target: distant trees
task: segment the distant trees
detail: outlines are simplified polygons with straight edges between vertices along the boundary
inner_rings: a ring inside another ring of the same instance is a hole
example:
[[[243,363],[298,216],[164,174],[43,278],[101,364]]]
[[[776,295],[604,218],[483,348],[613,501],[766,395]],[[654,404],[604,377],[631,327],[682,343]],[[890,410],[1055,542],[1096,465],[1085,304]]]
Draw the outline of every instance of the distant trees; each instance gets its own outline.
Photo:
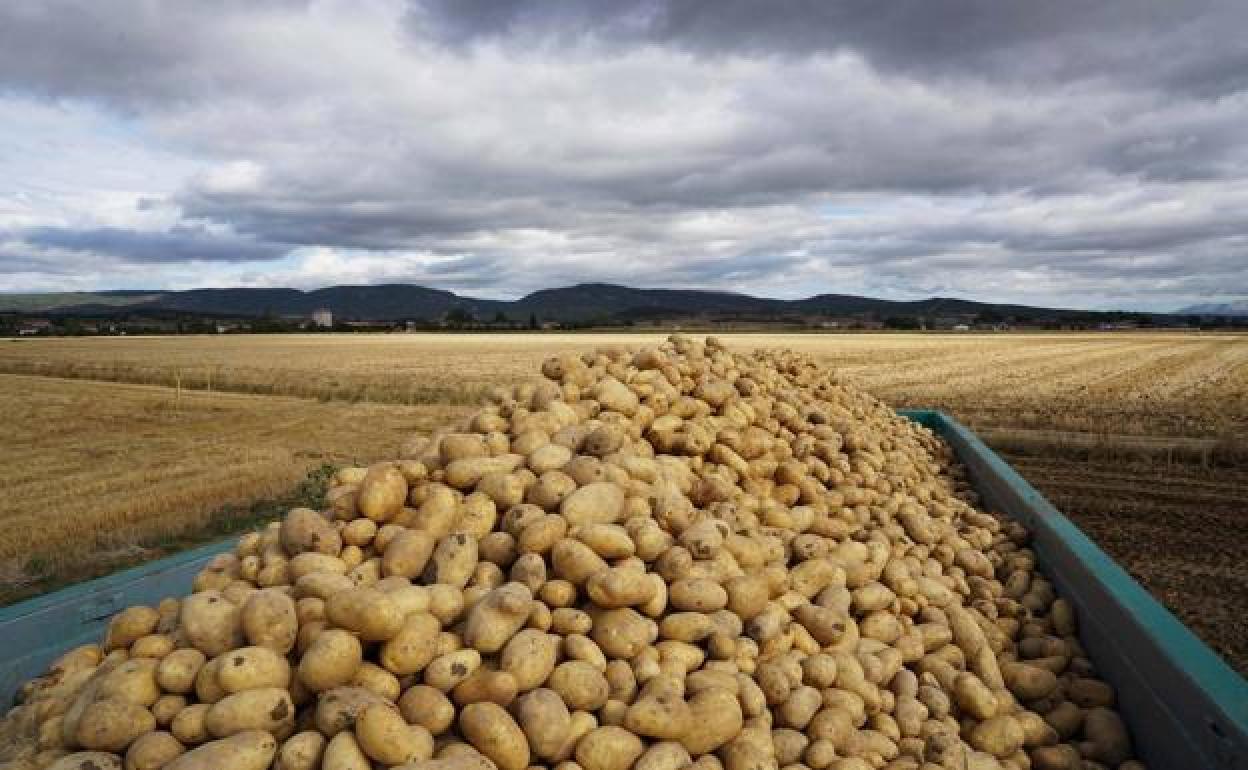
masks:
[[[917,330],[921,327],[918,318],[904,316],[890,316],[883,320],[884,326],[889,329],[906,330]]]
[[[456,307],[447,312],[445,316],[445,320],[448,325],[454,327],[462,327],[475,321],[474,316],[466,309],[462,307]]]

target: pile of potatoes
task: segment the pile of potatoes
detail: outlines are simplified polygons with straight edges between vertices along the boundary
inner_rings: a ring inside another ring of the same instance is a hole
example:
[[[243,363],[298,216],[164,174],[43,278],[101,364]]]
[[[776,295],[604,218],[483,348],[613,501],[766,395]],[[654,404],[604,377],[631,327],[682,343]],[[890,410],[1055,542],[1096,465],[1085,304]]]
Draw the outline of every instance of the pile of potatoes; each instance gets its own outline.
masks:
[[[548,359],[537,382],[500,391],[460,429],[413,440],[396,461],[338,471],[322,510],[296,509],[207,566],[186,598],[126,609],[113,618],[101,643],[72,650],[28,686],[0,730],[12,767],[66,770],[366,770],[388,766],[413,770],[873,770],[1139,770],[1111,686],[1098,678],[1078,638],[1075,614],[1040,573],[1023,527],[976,509],[974,494],[945,444],[804,356],[788,352],[730,353],[716,340],[676,336],[660,347],[637,351],[615,348]]]

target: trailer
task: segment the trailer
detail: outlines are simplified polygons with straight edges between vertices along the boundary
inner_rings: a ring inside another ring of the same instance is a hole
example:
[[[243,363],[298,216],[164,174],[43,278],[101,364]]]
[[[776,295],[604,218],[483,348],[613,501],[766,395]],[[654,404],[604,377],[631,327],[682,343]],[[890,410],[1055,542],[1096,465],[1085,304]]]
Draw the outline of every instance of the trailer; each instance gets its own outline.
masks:
[[[1101,676],[1116,687],[1118,708],[1127,722],[1137,754],[1151,770],[1186,768],[1190,770],[1248,770],[1248,684],[971,431],[940,411],[908,410],[900,414],[935,431],[953,448],[987,509],[1005,514],[1028,527],[1042,572],[1077,609],[1081,637]],[[99,640],[111,615],[134,604],[155,605],[162,597],[188,594],[195,574],[213,557],[234,547],[231,538],[0,609],[0,706],[9,707],[23,682],[42,673],[51,661],[69,648]]]

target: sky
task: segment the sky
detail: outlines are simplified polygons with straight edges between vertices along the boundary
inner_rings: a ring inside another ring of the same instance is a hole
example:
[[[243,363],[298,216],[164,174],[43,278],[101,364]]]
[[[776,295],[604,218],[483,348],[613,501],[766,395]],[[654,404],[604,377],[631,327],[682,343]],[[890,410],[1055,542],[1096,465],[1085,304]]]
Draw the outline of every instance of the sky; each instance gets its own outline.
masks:
[[[902,299],[941,296],[1079,308],[1161,310],[1248,297],[1248,5],[1242,0],[893,0],[581,0],[223,0],[214,3],[144,0],[13,0],[0,4],[0,292],[412,282],[482,297],[513,298],[540,288],[597,280],[647,287],[713,288],[788,299],[830,292]]]

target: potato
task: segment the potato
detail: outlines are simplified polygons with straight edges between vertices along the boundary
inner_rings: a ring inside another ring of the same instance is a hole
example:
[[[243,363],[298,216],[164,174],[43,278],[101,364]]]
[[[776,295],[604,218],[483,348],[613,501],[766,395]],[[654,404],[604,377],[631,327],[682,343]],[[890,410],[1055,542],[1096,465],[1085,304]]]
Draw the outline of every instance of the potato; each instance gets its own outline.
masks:
[[[101,646],[106,651],[128,647],[141,638],[155,631],[160,618],[159,612],[151,607],[135,606],[126,609],[114,616],[110,621]]]
[[[1116,767],[1130,757],[1131,745],[1125,725],[1120,717],[1113,711],[1104,707],[1095,707],[1087,711],[1083,725],[1085,740],[1080,746],[1080,753],[1084,756],[1101,762],[1111,767]]]
[[[125,756],[125,770],[158,770],[186,751],[185,747],[168,732],[155,731],[143,734],[130,745]]]
[[[305,730],[294,735],[285,740],[278,753],[275,768],[279,770],[317,770],[321,765],[321,761],[327,742],[322,734],[314,730]]]
[[[632,733],[618,726],[603,726],[592,730],[578,742],[575,754],[577,762],[585,770],[628,770],[642,753],[644,749],[643,741]]]
[[[356,493],[356,506],[360,513],[372,520],[384,524],[398,514],[407,498],[408,492],[407,481],[401,472],[392,463],[379,463],[369,468]]]
[[[291,671],[289,661],[282,655],[266,647],[243,647],[225,654],[218,665],[216,673],[217,682],[226,693],[236,693],[246,689],[261,688],[286,688],[290,685]]]
[[[525,734],[506,710],[494,703],[482,702],[467,705],[459,714],[459,727],[464,736],[473,746],[502,770],[523,770],[529,765],[530,753]]]
[[[447,693],[478,669],[480,665],[480,653],[476,650],[457,650],[445,655],[439,655],[431,661],[424,671],[424,683]]]
[[[440,539],[432,555],[433,582],[445,584],[461,589],[465,587],[472,575],[478,561],[478,552],[477,539],[465,533],[452,533]]]
[[[661,692],[656,695],[641,697],[629,706],[624,721],[624,726],[634,733],[663,741],[677,741],[692,728],[693,711],[678,693]]]
[[[685,611],[712,612],[726,607],[728,601],[727,590],[715,581],[703,578],[690,578],[673,582],[669,590],[669,601],[674,608]]]
[[[253,730],[263,730],[283,738],[293,730],[295,711],[289,692],[280,686],[244,690],[227,696],[212,705],[205,717],[205,725],[209,733],[218,738],[227,737],[236,733]]]
[[[314,552],[336,557],[342,549],[343,542],[340,534],[325,516],[308,508],[294,508],[288,512],[280,526],[280,542],[286,553],[292,557],[305,552]]]
[[[502,650],[500,658],[500,668],[514,676],[518,691],[526,692],[542,685],[549,678],[555,667],[559,652],[559,637],[534,629],[524,629],[515,634],[507,643]]]
[[[689,701],[691,712],[691,727],[679,740],[691,756],[706,754],[727,743],[739,734],[745,721],[737,698],[728,690],[715,688],[706,690],[693,696]]]
[[[353,676],[348,685],[367,689],[390,701],[394,701],[398,699],[402,691],[402,685],[396,676],[382,667],[370,662],[364,661]]]
[[[603,672],[590,663],[575,660],[562,663],[555,667],[547,682],[547,686],[559,695],[571,709],[593,711],[602,707],[607,701],[609,694],[609,687]]]
[[[441,625],[433,615],[423,612],[415,612],[407,615],[398,632],[386,641],[380,648],[379,661],[385,669],[398,676],[404,676],[417,673],[426,667],[435,657],[437,650],[437,643]]]
[[[483,653],[497,653],[527,621],[532,607],[532,596],[528,587],[520,583],[511,582],[494,589],[472,608],[464,625],[463,639],[466,644]]]
[[[240,617],[243,632],[248,642],[253,646],[269,648],[281,655],[288,654],[295,644],[299,623],[293,598],[278,589],[263,589],[251,594],[242,606]]]
[[[356,719],[355,736],[362,751],[372,760],[388,765],[393,765],[430,758],[433,753],[433,739],[428,730],[418,725],[409,725],[395,708],[378,703],[366,707]]]
[[[552,689],[538,688],[520,697],[515,704],[514,713],[532,751],[539,758],[552,762],[561,755],[571,732],[571,716],[563,699]]]
[[[450,700],[438,689],[425,685],[416,685],[405,691],[398,701],[398,707],[405,720],[414,725],[422,726],[435,736],[441,735],[453,724],[455,717],[455,710]]]
[[[488,474],[497,473],[509,473],[517,468],[524,459],[518,455],[506,454],[495,457],[477,457],[457,459],[448,463],[444,470],[445,483],[457,489],[465,490],[475,486]]]
[[[973,674],[965,673],[958,674],[954,684],[954,695],[959,707],[979,720],[989,720],[997,713],[999,706],[997,699],[989,688]]]
[[[156,729],[156,720],[148,709],[139,704],[119,698],[104,698],[95,701],[86,707],[78,721],[75,736],[77,745],[88,750],[121,753],[138,737]]]
[[[551,551],[551,558],[554,574],[576,586],[584,585],[591,577],[607,568],[607,563],[588,546],[574,539],[565,538],[554,545]]]
[[[477,669],[453,689],[451,693],[452,699],[457,706],[463,706],[475,702],[490,701],[504,707],[509,706],[518,693],[515,677],[510,673],[483,667]]]
[[[408,578],[416,578],[423,572],[433,553],[436,542],[431,533],[425,530],[410,529],[402,531],[393,538],[384,549],[382,564],[382,574],[388,576],[400,576]]]
[[[245,642],[242,628],[239,608],[217,591],[210,590],[195,593],[182,601],[180,611],[180,627],[189,643],[210,658],[242,646]]]
[[[162,693],[157,680],[159,661],[143,658],[138,658],[122,662],[99,678],[95,697],[102,699],[110,698],[124,700],[144,706],[150,706],[155,703]]]
[[[211,708],[211,704],[201,703],[188,705],[176,715],[170,725],[170,732],[179,742],[185,745],[197,745],[207,740],[210,736],[206,726],[206,715]]]
[[[981,722],[972,728],[969,737],[970,744],[980,750],[1002,759],[1012,755],[1022,748],[1025,738],[1021,725],[1011,715],[1001,715]]]
[[[313,718],[316,728],[324,735],[332,737],[341,732],[351,730],[364,709],[374,704],[391,705],[388,701],[369,690],[357,687],[338,687],[320,694],[317,700]]]
[[[371,763],[360,747],[354,734],[348,731],[344,731],[337,734],[329,740],[323,754],[321,767],[325,770],[371,770]]]
[[[326,615],[331,623],[354,633],[363,641],[385,641],[398,634],[403,625],[404,619],[395,601],[387,594],[374,588],[355,588],[333,594],[326,602]]]
[[[277,740],[271,735],[260,730],[247,730],[224,739],[216,740],[189,751],[167,764],[163,770],[220,770],[225,767],[234,770],[266,770],[277,752]]]
[[[608,482],[595,482],[581,487],[563,499],[559,507],[559,513],[571,527],[593,524],[608,524],[615,523],[624,511],[625,493],[621,486]]]
[[[1034,700],[1048,696],[1057,687],[1057,678],[1054,673],[1045,669],[1021,663],[1014,663],[1001,666],[1006,685],[1016,697],[1024,701]]]
[[[334,629],[324,631],[315,639],[304,654],[298,666],[298,676],[301,683],[311,691],[318,692],[340,686],[348,682],[362,663],[363,652],[359,640],[347,631]]]
[[[605,608],[619,608],[646,604],[653,599],[656,593],[656,586],[648,574],[639,570],[620,568],[612,568],[593,574],[586,583],[586,590],[589,597],[597,606]]]
[[[601,612],[594,620],[592,638],[607,656],[612,658],[631,659],[655,641],[658,631],[656,624],[642,616],[631,608],[621,608]]]

